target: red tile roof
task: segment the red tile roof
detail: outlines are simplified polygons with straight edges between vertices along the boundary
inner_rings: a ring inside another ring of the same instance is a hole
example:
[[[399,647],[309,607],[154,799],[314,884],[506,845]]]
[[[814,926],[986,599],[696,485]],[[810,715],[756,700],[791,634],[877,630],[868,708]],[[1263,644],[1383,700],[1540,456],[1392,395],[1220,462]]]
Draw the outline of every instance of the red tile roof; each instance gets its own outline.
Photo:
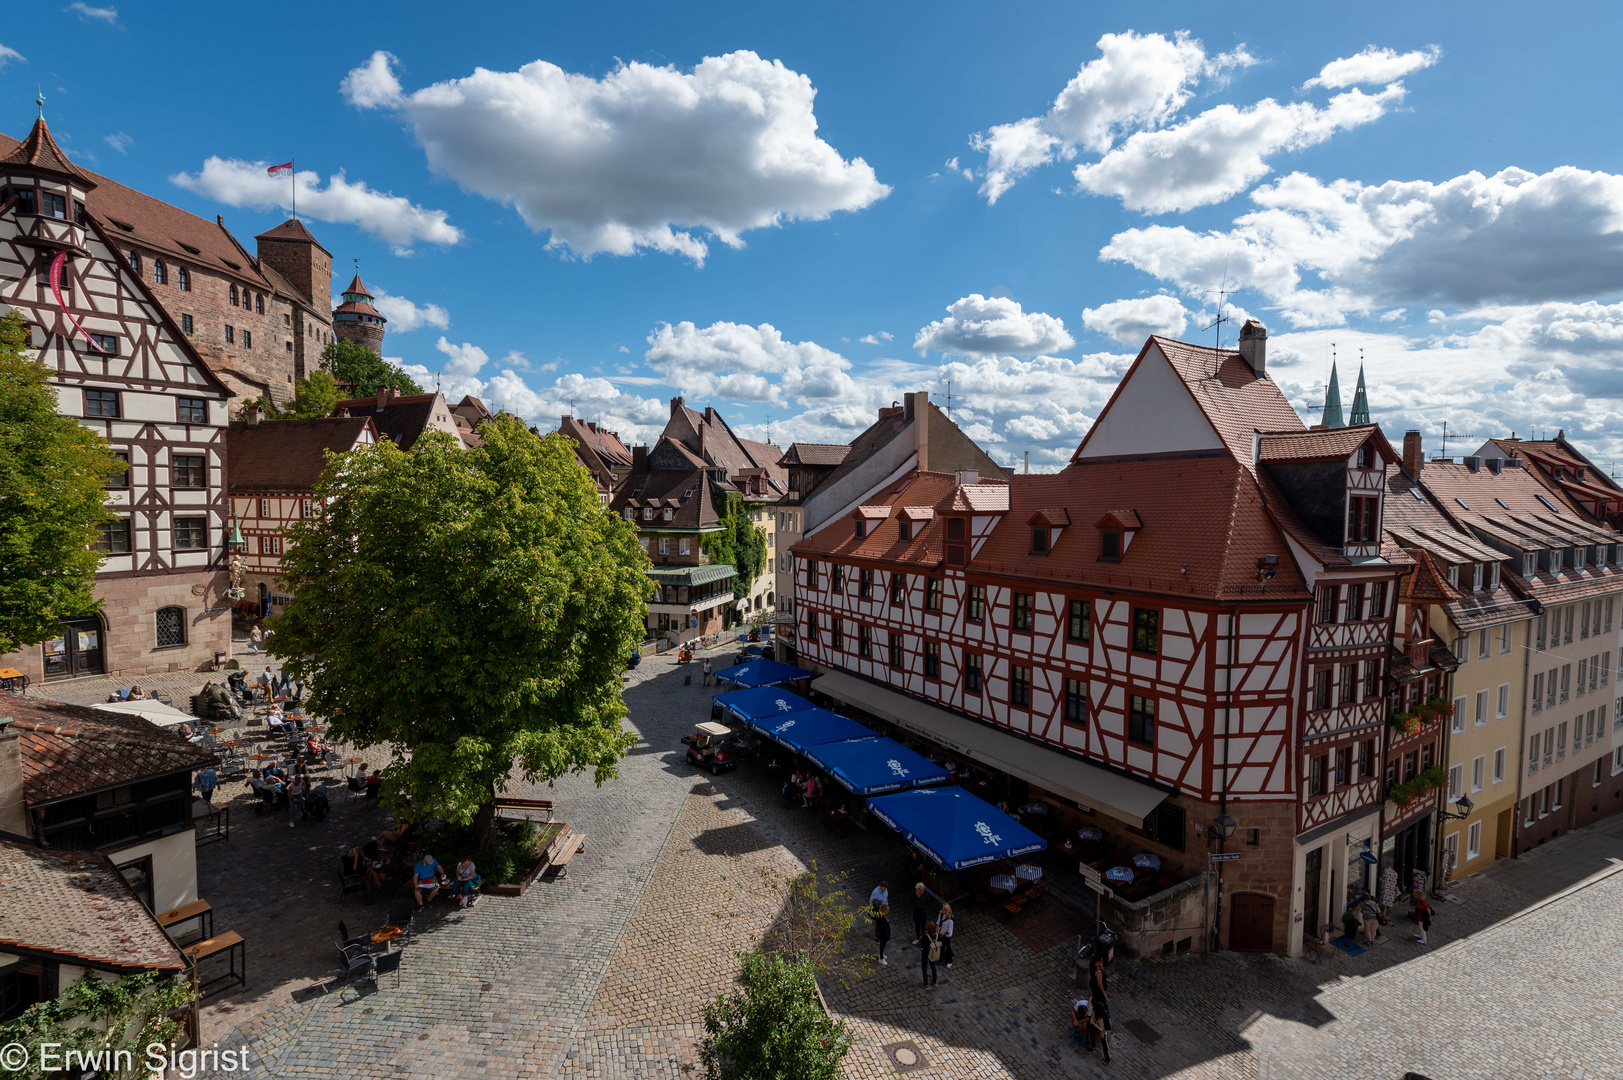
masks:
[[[1135,590],[1229,602],[1242,599],[1303,600],[1309,593],[1251,475],[1231,458],[1207,456],[1133,461],[1081,461],[1056,474],[1014,476],[1008,485],[1009,507],[969,565],[969,571],[1043,581]],[[858,538],[851,517],[835,520],[793,547],[797,553],[936,566],[943,557],[945,526],[942,515],[954,513],[961,491],[950,474],[914,473],[877,497],[892,506],[933,505],[938,514],[907,543],[901,543],[896,521],[882,521]],[[1097,521],[1124,504],[1131,504],[1144,524],[1119,562],[1100,562],[1097,530],[1074,527],[1063,529],[1047,555],[1032,555],[1028,519],[1049,507],[1066,506],[1073,521]],[[1264,585],[1257,581],[1257,562],[1266,554],[1281,555],[1275,578]]]
[[[343,411],[352,416],[367,416],[371,418],[381,439],[390,441],[403,450],[409,450],[428,428],[439,400],[438,392],[396,397],[388,401],[382,410],[377,410],[375,397],[348,399],[336,403],[335,412]]]
[[[792,444],[783,456],[782,463],[786,465],[836,466],[843,462],[851,450],[850,446],[839,444],[822,444],[797,442]]]
[[[374,297],[373,293],[365,287],[357,272],[354,276],[350,285],[342,292],[360,294],[369,297]]]
[[[291,218],[256,236],[256,241],[261,240],[274,242],[281,241],[306,242],[314,245],[330,256],[332,254],[326,250],[301,221],[295,218]]]
[[[266,420],[255,426],[235,421],[227,429],[228,480],[230,493],[307,492],[312,489],[327,466],[327,453],[342,454],[354,448],[370,430],[374,442],[377,434],[369,415],[307,419]]]
[[[19,733],[24,777],[24,798],[31,806],[126,784],[143,779],[201,767],[216,760],[213,754],[189,743],[178,735],[134,714],[111,712],[30,697],[17,697],[0,704],[0,717],[12,717],[11,727]]]
[[[182,953],[104,854],[56,851],[0,839],[0,947],[54,956],[100,968],[121,971],[181,971],[187,967]]]
[[[1346,461],[1363,444],[1374,439],[1378,450],[1389,461],[1400,460],[1376,424],[1318,430],[1292,430],[1281,432],[1261,432],[1261,464],[1303,463],[1326,461]]]
[[[45,121],[40,116],[23,143],[18,144],[0,160],[0,165],[22,166],[69,176],[87,190],[97,186],[91,176],[74,164],[55,142]]]

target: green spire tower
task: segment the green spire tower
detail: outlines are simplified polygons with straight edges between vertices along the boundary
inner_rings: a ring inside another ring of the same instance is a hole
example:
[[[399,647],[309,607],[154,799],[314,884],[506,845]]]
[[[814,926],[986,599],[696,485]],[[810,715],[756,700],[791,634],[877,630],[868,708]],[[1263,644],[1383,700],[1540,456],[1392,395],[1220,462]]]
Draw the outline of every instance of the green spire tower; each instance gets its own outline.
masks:
[[[1343,414],[1339,384],[1336,366],[1333,360],[1331,374],[1327,390],[1322,416],[1323,426],[1330,428],[1340,428],[1346,426]]]
[[[1370,424],[1371,420],[1367,400],[1363,367],[1360,365],[1355,396],[1351,407],[1350,424],[1355,425]]]

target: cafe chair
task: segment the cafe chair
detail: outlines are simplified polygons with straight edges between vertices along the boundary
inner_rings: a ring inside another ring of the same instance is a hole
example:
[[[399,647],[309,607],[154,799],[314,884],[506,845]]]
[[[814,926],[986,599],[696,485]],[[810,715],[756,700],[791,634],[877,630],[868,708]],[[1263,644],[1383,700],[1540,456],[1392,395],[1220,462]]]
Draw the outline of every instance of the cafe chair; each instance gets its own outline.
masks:
[[[358,947],[364,950],[368,949],[372,944],[370,936],[364,934],[358,937],[350,937],[345,921],[339,921],[338,928],[341,943],[340,948],[346,950],[354,947]]]
[[[349,895],[359,893],[364,895],[366,888],[366,882],[365,873],[350,873],[344,858],[340,855],[340,880],[341,884],[340,903]]]
[[[357,946],[346,946],[341,942],[336,945],[341,958],[340,978],[347,979],[353,977],[356,973],[369,970],[375,961],[373,955]]]
[[[391,972],[395,974],[397,988],[400,983],[400,967],[405,955],[403,949],[389,952],[371,957],[372,963],[368,971],[362,978],[367,981],[371,981],[375,987],[381,988],[378,984],[378,977]]]
[[[405,896],[391,900],[389,910],[388,925],[394,925],[409,930],[416,909],[415,900],[412,896]]]

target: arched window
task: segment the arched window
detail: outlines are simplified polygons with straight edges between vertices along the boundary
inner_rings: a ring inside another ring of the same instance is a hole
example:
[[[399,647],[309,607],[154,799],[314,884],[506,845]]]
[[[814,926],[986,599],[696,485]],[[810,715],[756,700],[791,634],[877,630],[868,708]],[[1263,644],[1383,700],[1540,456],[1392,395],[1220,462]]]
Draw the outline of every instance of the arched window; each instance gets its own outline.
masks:
[[[158,648],[182,646],[186,644],[186,628],[185,609],[180,607],[165,607],[156,612],[156,635]]]
[[[138,274],[141,272],[141,259],[137,251],[130,250],[127,257],[128,264],[131,270]]]
[[[155,259],[153,274],[153,280],[155,284],[166,284],[167,280],[167,273],[165,263],[160,259]]]
[[[233,283],[229,288],[229,301],[232,306],[239,306],[239,293],[237,285]]]
[[[255,306],[256,314],[264,315],[264,299],[262,294],[256,294]]]
[[[177,275],[177,280],[178,286],[181,291],[191,291],[191,276],[189,270],[184,267],[179,267]]]

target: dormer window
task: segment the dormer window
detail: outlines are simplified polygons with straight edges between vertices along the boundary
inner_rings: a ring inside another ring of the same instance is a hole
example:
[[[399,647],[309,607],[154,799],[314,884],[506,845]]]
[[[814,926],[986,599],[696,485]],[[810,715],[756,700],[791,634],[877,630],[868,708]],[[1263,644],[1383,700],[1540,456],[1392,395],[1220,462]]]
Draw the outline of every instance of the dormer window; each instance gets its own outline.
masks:
[[[1361,469],[1368,469],[1373,467],[1373,448],[1367,444],[1358,448],[1356,459],[1357,467]]]
[[[1121,529],[1106,529],[1101,531],[1100,561],[1119,561],[1121,554]]]
[[[1460,582],[1460,567],[1456,564],[1451,564],[1448,568],[1447,576],[1450,585],[1458,589]]]
[[[1472,571],[1472,592],[1480,591],[1482,587],[1483,573],[1483,569],[1482,564],[1473,564]]]
[[[909,542],[912,538],[912,522],[904,517],[898,520],[899,530],[899,540],[902,542]]]
[[[1351,544],[1368,544],[1378,542],[1378,500],[1372,496],[1354,496],[1349,499],[1349,509],[1347,529],[1347,542]]]
[[[673,520],[674,514],[673,510],[670,508],[664,508],[662,512],[662,520],[667,521]]]
[[[645,507],[643,510],[643,521],[653,521],[654,509],[651,507]]]
[[[1501,571],[1500,564],[1496,562],[1488,565],[1488,587],[1490,590],[1497,589],[1501,582]]]
[[[1049,551],[1049,530],[1047,526],[1035,526],[1032,530],[1032,539],[1031,554],[1035,556],[1046,556]]]
[[[1535,577],[1537,573],[1537,552],[1523,552],[1523,561],[1522,576],[1526,579],[1531,579]]]
[[[947,539],[946,560],[949,565],[963,566],[967,561],[967,550],[965,546],[966,528],[965,518],[953,517],[946,520],[946,535]]]
[[[867,522],[863,517],[858,517],[854,520],[855,536],[861,538],[867,536]]]
[[[1575,572],[1583,569],[1586,561],[1586,547],[1582,546],[1578,546],[1573,549],[1573,568]]]
[[[633,508],[629,506],[623,508],[623,516],[626,521],[633,521],[635,516],[635,512]]]

